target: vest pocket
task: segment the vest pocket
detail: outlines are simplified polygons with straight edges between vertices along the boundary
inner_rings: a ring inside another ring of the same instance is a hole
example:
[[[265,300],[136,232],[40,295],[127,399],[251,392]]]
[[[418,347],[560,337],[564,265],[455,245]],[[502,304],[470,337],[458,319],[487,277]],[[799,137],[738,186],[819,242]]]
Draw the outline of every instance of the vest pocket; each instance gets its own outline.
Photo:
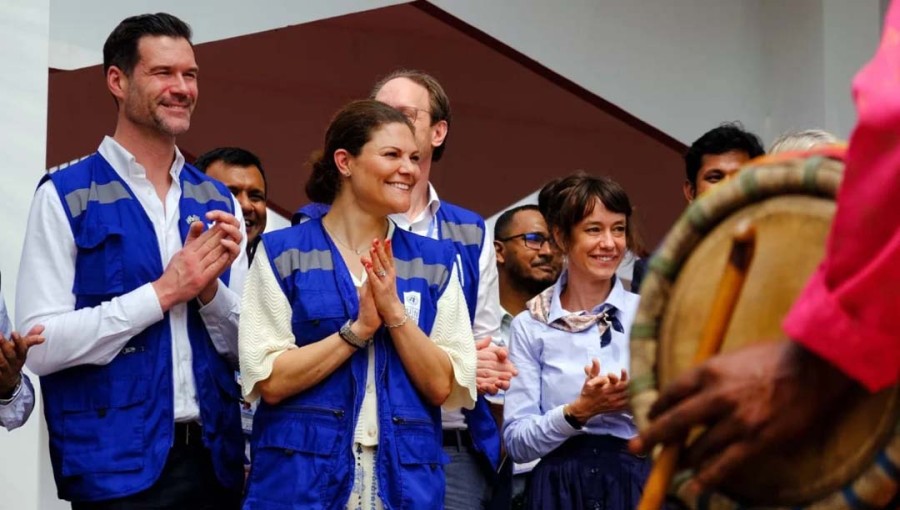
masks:
[[[342,456],[338,451],[341,429],[346,428],[344,411],[337,409],[306,405],[284,405],[273,409],[261,420],[257,420],[253,445],[252,461],[247,501],[292,503],[295,508],[320,508],[326,494],[334,488],[330,476]]]
[[[124,284],[122,242],[123,230],[117,226],[107,225],[96,223],[89,223],[84,225],[74,241],[78,249],[76,259],[76,267],[73,291],[75,295],[116,295],[124,292]]]
[[[337,292],[302,289],[298,291],[301,295],[301,299],[295,301],[292,312],[292,327],[298,346],[318,341],[338,331],[346,320],[343,303],[340,296]]]
[[[402,508],[443,509],[444,488],[444,465],[448,460],[443,451],[432,421],[413,417],[403,417],[396,414],[393,418],[395,442],[401,471]]]
[[[70,392],[62,405],[61,471],[64,476],[74,476],[92,473],[135,471],[143,468],[145,444],[144,434],[145,408],[144,403],[148,396],[148,380],[133,377],[108,379],[104,377],[97,377],[95,384],[83,384],[84,392]]]
[[[405,427],[399,427],[395,425],[396,429],[396,441],[398,452],[398,458],[401,464],[408,465],[423,464],[427,464],[435,466],[443,466],[447,460],[439,442],[435,436],[433,429],[425,433],[409,430],[404,430]]]

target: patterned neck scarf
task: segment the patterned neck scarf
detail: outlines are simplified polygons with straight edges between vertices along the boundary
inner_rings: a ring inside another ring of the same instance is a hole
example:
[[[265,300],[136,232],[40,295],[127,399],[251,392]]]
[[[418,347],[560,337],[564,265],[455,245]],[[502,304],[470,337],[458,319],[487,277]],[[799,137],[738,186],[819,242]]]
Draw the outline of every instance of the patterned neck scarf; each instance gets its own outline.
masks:
[[[575,333],[584,331],[597,324],[601,339],[601,347],[607,346],[611,341],[611,329],[624,334],[624,329],[617,316],[618,309],[613,305],[606,303],[595,313],[582,312],[569,314],[549,322],[552,297],[556,286],[551,286],[527,302],[526,306],[533,318],[555,329]]]

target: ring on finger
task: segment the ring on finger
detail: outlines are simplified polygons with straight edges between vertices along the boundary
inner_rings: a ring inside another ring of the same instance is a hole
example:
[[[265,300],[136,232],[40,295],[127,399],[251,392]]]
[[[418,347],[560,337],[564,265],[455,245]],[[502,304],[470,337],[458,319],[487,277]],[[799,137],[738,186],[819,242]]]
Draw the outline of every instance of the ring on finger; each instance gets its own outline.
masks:
[[[386,271],[382,270],[380,270],[375,272],[376,276],[380,277],[378,278],[384,278],[382,277],[386,276]]]

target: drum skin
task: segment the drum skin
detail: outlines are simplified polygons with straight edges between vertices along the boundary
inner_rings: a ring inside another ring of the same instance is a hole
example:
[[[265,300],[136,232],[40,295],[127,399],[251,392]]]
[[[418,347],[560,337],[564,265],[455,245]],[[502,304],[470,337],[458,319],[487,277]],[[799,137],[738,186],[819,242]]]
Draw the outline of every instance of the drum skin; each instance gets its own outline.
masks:
[[[631,336],[632,376],[632,405],[639,428],[644,428],[649,407],[658,395],[658,387],[668,384],[689,367],[708,316],[718,282],[724,269],[736,223],[749,217],[757,230],[755,255],[722,346],[723,353],[752,343],[782,339],[780,324],[822,258],[835,208],[834,200],[844,166],[839,160],[819,155],[800,159],[780,160],[744,168],[738,176],[694,202],[681,217],[650,262],[649,271],[641,289],[642,298]],[[826,509],[883,508],[898,490],[900,458],[900,389],[894,387],[875,395],[856,394],[844,414],[807,432],[791,449],[752,462],[731,476],[718,493],[692,494],[689,471],[677,473],[670,491],[691,508],[809,507]]]

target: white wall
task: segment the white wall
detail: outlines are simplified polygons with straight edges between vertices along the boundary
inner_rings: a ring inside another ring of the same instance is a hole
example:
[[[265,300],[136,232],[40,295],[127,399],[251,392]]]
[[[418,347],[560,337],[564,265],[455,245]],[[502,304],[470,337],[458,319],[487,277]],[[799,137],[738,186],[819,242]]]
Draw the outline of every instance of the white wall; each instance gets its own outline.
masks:
[[[434,4],[687,144],[722,121],[740,120],[767,143],[786,130],[820,126],[846,138],[855,119],[849,92],[849,79],[874,51],[878,38],[883,1],[875,0],[643,0],[491,0],[429,0]],[[404,2],[400,0],[333,0],[329,2],[280,0],[256,3],[234,0],[185,2],[178,0],[85,1],[51,0],[50,31],[50,67],[69,69],[101,63],[100,49],[111,27],[125,16],[142,12],[169,11],[191,22],[197,43],[201,43]]]
[[[4,197],[0,202],[0,236],[4,244],[0,251],[0,271],[2,275],[2,291],[13,319],[16,275],[31,196],[44,168],[46,140],[47,78],[49,15],[49,0],[0,0],[0,67],[3,71],[0,75],[0,133],[0,188]],[[35,409],[33,417],[23,427],[12,432],[0,429],[0,508],[19,509],[53,508],[39,504],[45,488],[39,487],[39,480],[48,476],[46,458],[46,437],[40,409]],[[55,488],[50,484],[49,491],[52,496]]]
[[[50,67],[62,69],[74,69],[102,63],[102,46],[110,31],[125,17],[148,12],[168,12],[188,22],[194,31],[194,43],[201,43],[229,38],[361,11],[402,3],[407,0],[268,0],[253,2],[242,0],[91,0],[74,1],[68,0],[50,0]]]
[[[849,79],[873,53],[878,41],[881,6],[879,0],[678,0],[568,0],[564,3],[541,0],[430,0],[433,3],[686,144],[723,121],[740,120],[767,143],[783,131],[794,128],[825,127],[846,138],[855,119],[849,92]]]

